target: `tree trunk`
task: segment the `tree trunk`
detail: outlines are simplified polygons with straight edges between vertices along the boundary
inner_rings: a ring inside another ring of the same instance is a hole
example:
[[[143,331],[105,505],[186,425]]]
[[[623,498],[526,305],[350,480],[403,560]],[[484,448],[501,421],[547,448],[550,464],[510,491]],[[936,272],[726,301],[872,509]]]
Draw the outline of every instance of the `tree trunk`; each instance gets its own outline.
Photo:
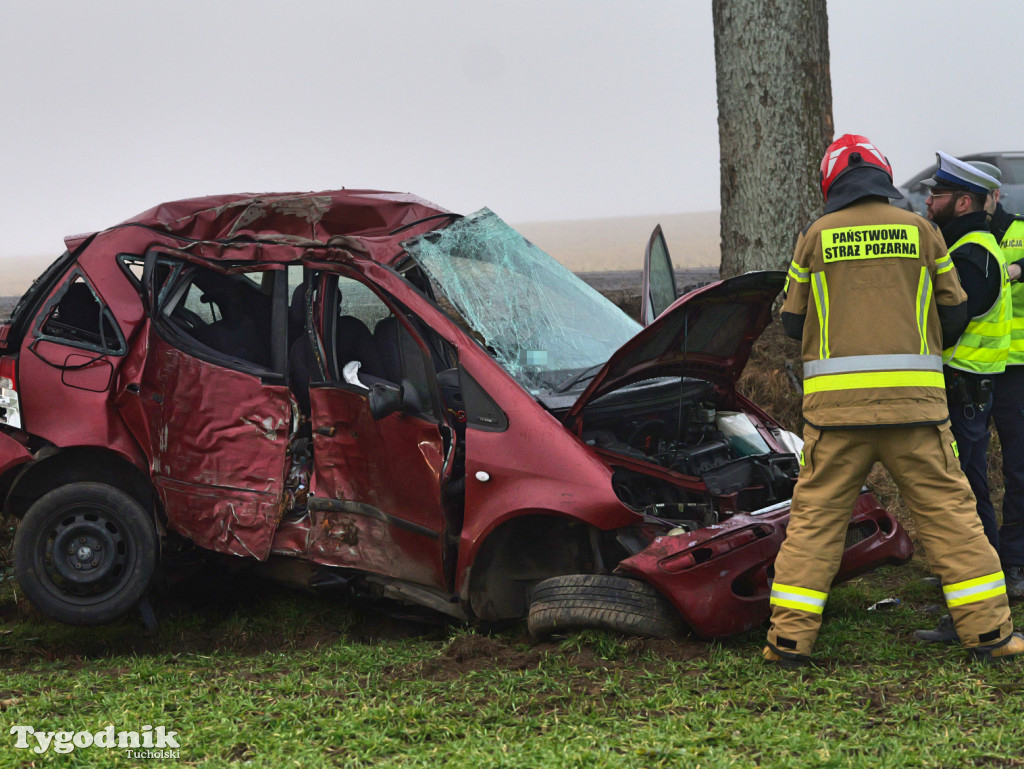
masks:
[[[797,234],[823,211],[818,175],[820,160],[833,135],[826,0],[713,0],[721,169],[721,278],[755,270],[788,268]]]

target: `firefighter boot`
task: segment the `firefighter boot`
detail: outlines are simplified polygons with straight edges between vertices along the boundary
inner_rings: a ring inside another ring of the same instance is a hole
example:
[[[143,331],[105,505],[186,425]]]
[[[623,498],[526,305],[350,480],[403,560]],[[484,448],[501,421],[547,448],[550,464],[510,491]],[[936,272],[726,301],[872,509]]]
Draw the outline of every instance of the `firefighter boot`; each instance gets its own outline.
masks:
[[[960,640],[953,623],[951,615],[947,614],[942,616],[936,629],[932,630],[918,630],[914,631],[914,635],[917,640],[927,643],[943,643],[948,644],[958,642]]]
[[[802,667],[810,663],[810,658],[805,655],[780,650],[776,647],[769,643],[762,651],[763,658],[766,662],[775,664],[779,667],[785,669],[794,669]]]
[[[1024,653],[1024,636],[1019,632],[1014,632],[1004,640],[994,644],[975,647],[971,650],[975,657],[984,662],[989,663],[1000,662]]]

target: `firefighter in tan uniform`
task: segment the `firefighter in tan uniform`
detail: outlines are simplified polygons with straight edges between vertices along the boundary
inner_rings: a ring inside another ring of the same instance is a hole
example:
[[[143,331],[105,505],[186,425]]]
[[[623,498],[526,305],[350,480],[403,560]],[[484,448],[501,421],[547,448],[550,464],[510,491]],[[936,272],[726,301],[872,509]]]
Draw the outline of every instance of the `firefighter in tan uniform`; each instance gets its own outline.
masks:
[[[968,320],[962,310],[966,299],[938,228],[919,216],[888,204],[888,197],[897,197],[888,160],[863,136],[845,135],[829,146],[820,166],[826,213],[799,236],[790,270],[782,318],[787,334],[803,340],[805,441],[787,535],[777,559],[770,600],[773,613],[764,658],[789,668],[807,662],[817,637],[828,592],[840,561],[852,506],[874,462],[879,461],[892,473],[914,517],[934,570],[942,581],[945,598],[962,643],[984,659],[1001,659],[1024,652],[1024,636],[1014,633],[999,559],[983,533],[970,487],[958,464],[955,443],[949,428],[942,364],[943,337],[956,339]]]

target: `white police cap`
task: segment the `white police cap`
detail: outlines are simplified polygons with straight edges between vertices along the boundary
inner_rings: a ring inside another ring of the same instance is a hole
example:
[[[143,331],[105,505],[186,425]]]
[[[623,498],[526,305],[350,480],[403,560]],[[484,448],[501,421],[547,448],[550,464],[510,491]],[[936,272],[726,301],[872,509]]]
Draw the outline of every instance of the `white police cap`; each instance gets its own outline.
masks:
[[[989,174],[968,163],[941,151],[937,151],[938,168],[933,177],[923,183],[928,187],[957,188],[980,194],[985,195],[1001,186],[1000,181]]]

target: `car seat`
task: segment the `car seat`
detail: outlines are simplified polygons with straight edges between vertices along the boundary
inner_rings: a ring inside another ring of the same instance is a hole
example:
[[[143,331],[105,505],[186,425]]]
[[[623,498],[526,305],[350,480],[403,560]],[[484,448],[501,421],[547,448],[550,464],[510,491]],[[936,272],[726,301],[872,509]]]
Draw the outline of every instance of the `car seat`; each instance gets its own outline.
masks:
[[[398,319],[392,316],[378,321],[373,332],[373,343],[380,360],[381,367],[379,376],[391,382],[400,383],[404,374],[400,342]]]

